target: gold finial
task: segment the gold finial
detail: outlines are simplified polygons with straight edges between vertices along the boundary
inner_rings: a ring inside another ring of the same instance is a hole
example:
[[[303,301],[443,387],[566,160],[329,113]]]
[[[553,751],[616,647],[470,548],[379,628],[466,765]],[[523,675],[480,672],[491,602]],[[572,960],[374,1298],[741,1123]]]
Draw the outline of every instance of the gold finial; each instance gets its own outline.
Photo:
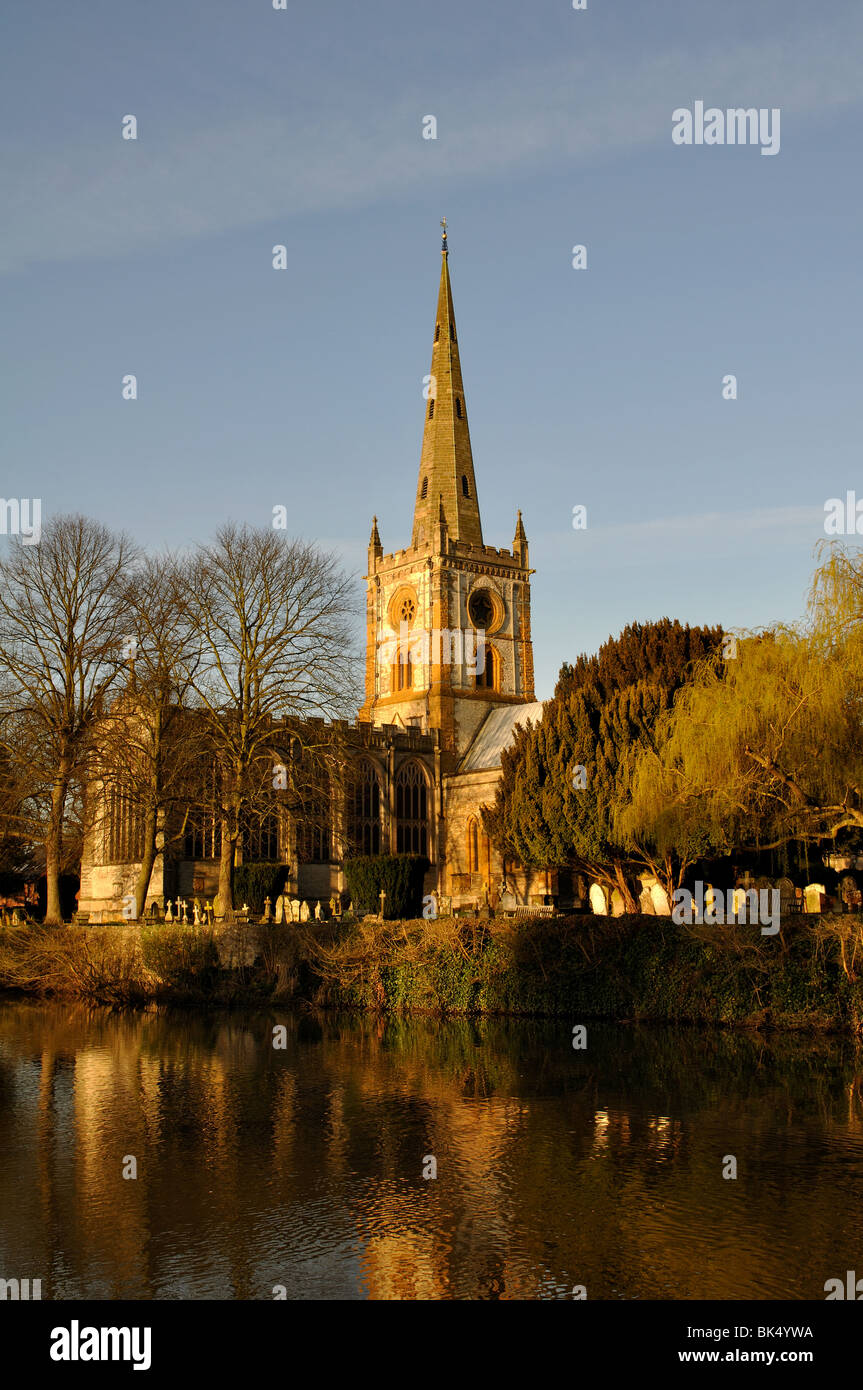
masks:
[[[443,217],[440,222],[442,229],[442,251],[446,253],[448,249],[447,244],[447,221],[446,217]]]

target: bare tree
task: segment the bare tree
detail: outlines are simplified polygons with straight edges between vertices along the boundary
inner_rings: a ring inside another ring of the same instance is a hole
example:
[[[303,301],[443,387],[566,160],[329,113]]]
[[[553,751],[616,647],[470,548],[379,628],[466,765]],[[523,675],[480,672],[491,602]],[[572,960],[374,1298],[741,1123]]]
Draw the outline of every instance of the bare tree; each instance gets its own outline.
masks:
[[[187,707],[190,680],[198,660],[199,641],[196,631],[191,628],[182,602],[178,564],[171,555],[147,557],[128,585],[127,596],[130,630],[126,652],[129,674],[126,686],[101,724],[94,768],[99,787],[98,806],[91,828],[111,827],[113,809],[122,797],[130,834],[129,858],[141,860],[135,888],[135,916],[142,917],[156,859],[170,839],[184,836],[190,809],[204,791],[203,767],[206,751],[201,723]]]
[[[229,525],[219,531],[213,544],[200,547],[182,575],[185,614],[200,643],[194,665],[188,664],[184,673],[204,720],[219,769],[217,788],[221,826],[219,897],[222,912],[229,916],[233,909],[232,882],[237,847],[248,811],[281,785],[272,750],[282,743],[302,741],[302,727],[312,719],[340,719],[356,707],[358,670],[350,632],[352,585],[333,558],[306,542],[288,539],[276,531]],[[335,731],[319,725],[310,742],[319,754],[321,744],[337,739]]]
[[[59,882],[62,867],[70,790],[86,766],[92,732],[103,710],[105,698],[123,668],[122,639],[130,628],[125,582],[137,554],[128,539],[83,516],[58,516],[43,527],[39,544],[26,544],[26,538],[12,539],[10,552],[0,561],[0,671],[4,678],[5,693],[0,742],[19,787],[29,788],[28,803],[40,809],[31,816],[30,830],[44,842],[47,895],[46,922],[61,921]]]

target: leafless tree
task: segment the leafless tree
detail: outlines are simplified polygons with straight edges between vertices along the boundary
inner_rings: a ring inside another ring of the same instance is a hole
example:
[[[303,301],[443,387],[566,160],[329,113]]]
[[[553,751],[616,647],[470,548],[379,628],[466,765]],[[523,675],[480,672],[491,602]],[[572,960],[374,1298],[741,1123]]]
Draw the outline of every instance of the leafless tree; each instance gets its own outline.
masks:
[[[170,840],[183,837],[191,807],[203,797],[207,751],[201,722],[187,706],[190,682],[199,658],[198,634],[190,625],[183,603],[179,564],[169,555],[147,557],[127,585],[129,628],[126,651],[129,678],[101,723],[93,768],[94,805],[90,822],[91,833],[115,830],[115,809],[122,799],[128,833],[127,856],[141,862],[135,888],[135,916],[142,917],[156,858]]]
[[[24,537],[10,539],[10,549],[0,562],[0,673],[3,679],[3,703],[0,712],[0,744],[29,819],[29,831],[44,843],[47,896],[46,922],[58,923],[61,919],[59,884],[67,835],[70,794],[85,772],[93,732],[111,689],[123,668],[122,639],[129,629],[126,582],[137,553],[128,539],[83,516],[59,516],[45,524],[38,544],[27,544]]]
[[[356,707],[358,668],[351,637],[352,584],[331,557],[305,541],[289,539],[278,531],[229,525],[220,530],[212,544],[201,546],[182,573],[184,614],[199,643],[194,663],[186,664],[185,677],[207,728],[219,772],[217,788],[221,821],[219,901],[226,916],[233,911],[232,880],[237,848],[249,811],[280,788],[279,746],[302,747],[302,755],[289,757],[289,786],[296,788],[298,778],[338,737],[330,722],[344,717]],[[308,724],[315,719],[328,721],[329,726]]]

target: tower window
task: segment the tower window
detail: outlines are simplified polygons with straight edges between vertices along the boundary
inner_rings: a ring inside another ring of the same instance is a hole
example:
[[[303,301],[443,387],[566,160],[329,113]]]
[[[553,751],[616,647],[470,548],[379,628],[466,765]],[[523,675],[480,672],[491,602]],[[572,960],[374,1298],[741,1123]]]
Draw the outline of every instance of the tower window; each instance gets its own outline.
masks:
[[[496,652],[490,647],[486,646],[484,670],[476,676],[476,689],[499,690],[499,660]]]
[[[466,498],[470,498],[470,490],[467,475],[462,475],[462,488],[463,494]]]
[[[429,402],[428,418],[431,419],[434,417],[434,399],[432,398]]]
[[[397,658],[391,669],[391,692],[396,693],[403,690],[413,689],[413,668],[410,650],[399,649]]]
[[[460,397],[456,397],[456,412],[457,418],[462,419],[462,405]]]
[[[455,341],[455,334],[454,323],[450,321],[450,336],[452,341]]]
[[[435,333],[435,342],[439,342],[440,332],[440,325],[437,323]]]
[[[421,498],[426,500],[428,492],[428,478],[426,475],[423,479],[421,489]]]

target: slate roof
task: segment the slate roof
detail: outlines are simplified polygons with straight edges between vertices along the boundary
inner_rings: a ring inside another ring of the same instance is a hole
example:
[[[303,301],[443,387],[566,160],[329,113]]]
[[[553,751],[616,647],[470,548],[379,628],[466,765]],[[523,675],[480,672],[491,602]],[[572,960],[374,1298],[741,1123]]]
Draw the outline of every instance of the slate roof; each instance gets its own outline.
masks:
[[[537,722],[542,718],[543,702],[534,702],[527,704],[499,706],[491,709],[477,731],[458,768],[459,773],[493,769],[500,767],[502,750],[512,741],[515,727],[530,721]]]

